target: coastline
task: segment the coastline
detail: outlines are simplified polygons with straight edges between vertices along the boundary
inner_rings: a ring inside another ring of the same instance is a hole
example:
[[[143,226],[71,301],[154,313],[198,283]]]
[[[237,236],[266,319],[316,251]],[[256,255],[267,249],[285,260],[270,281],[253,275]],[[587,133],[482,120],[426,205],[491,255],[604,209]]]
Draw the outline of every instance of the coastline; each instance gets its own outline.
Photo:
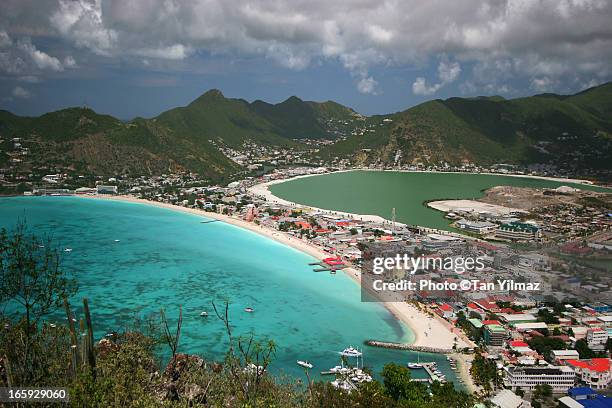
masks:
[[[382,302],[383,306],[398,320],[407,326],[412,331],[414,338],[411,344],[415,346],[424,346],[445,349],[452,351],[455,337],[457,337],[457,348],[473,346],[452,331],[448,326],[436,318],[431,318],[411,304],[404,302]],[[222,214],[207,212],[201,210],[141,199],[126,195],[114,196],[93,196],[78,196],[87,199],[106,200],[128,202],[154,206],[217,220],[251,231],[309,255],[320,261],[330,255],[315,246],[295,237],[290,237],[279,231],[272,230],[262,226]],[[351,267],[341,270],[359,286],[361,280],[361,273],[357,269]]]
[[[329,214],[334,214],[348,218],[380,223],[391,225],[392,221],[381,216],[368,214],[360,214],[342,211],[338,211],[321,208],[298,203],[286,200],[275,195],[270,191],[269,186],[303,178],[340,173],[359,171],[382,172],[423,173],[458,174],[489,175],[538,179],[552,181],[562,183],[566,182],[576,184],[588,186],[595,186],[606,188],[605,186],[600,186],[587,180],[566,178],[559,178],[544,176],[515,174],[495,173],[461,172],[421,170],[393,170],[365,169],[355,168],[357,169],[341,170],[332,172],[302,175],[283,179],[279,179],[257,184],[247,189],[251,193],[265,198],[267,202],[299,208],[307,208]],[[470,239],[468,236],[450,231],[420,226],[424,231]],[[403,226],[407,225],[396,221],[396,225]],[[437,210],[437,208],[427,205],[431,208]],[[439,200],[433,200],[430,202],[438,202]],[[454,201],[452,200],[441,200],[443,201]]]

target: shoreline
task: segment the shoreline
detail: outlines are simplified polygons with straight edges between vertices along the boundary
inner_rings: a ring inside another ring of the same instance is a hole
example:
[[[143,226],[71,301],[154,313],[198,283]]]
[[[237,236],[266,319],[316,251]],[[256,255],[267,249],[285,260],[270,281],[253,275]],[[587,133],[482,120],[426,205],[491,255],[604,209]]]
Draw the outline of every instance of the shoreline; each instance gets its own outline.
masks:
[[[363,169],[357,168],[355,169],[341,170],[333,172],[301,175],[283,179],[279,179],[257,184],[247,189],[251,193],[263,197],[269,202],[299,208],[307,208],[325,213],[334,214],[348,218],[381,223],[391,225],[392,221],[381,216],[369,214],[362,214],[326,209],[293,202],[279,197],[275,195],[270,191],[269,186],[283,183],[298,179],[333,174],[359,171],[382,172],[417,173],[461,174],[506,176],[509,177],[528,178],[545,180],[563,183],[565,182],[575,184],[605,188],[607,187],[595,184],[587,180],[567,178],[560,178],[545,176],[513,174],[495,173],[461,172],[421,170],[395,170]],[[446,235],[450,235],[465,238],[469,238],[468,236],[450,231],[427,227],[417,226],[425,231]],[[402,226],[406,226],[406,224],[396,221],[396,225]],[[432,200],[429,202],[446,201],[453,201],[451,200]],[[426,203],[422,203],[430,208],[437,210]]]
[[[446,349],[451,353],[455,337],[458,337],[458,348],[473,346],[467,343],[438,319],[432,319],[413,305],[405,302],[380,302],[397,320],[408,326],[414,337],[410,344],[416,346],[425,346]],[[290,237],[280,232],[230,216],[170,204],[147,200],[125,195],[115,196],[93,196],[79,196],[79,198],[127,202],[154,206],[216,220],[251,231],[320,260],[331,256],[315,246],[295,237]],[[361,284],[361,272],[351,266],[341,270],[357,284]]]

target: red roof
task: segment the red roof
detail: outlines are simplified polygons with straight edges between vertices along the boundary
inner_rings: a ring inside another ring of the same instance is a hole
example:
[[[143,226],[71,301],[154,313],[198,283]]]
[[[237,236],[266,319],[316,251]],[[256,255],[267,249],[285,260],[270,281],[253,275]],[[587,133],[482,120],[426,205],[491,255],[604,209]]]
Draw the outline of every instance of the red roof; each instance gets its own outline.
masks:
[[[310,229],[311,227],[311,226],[308,222],[300,221],[296,221],[295,224],[303,229]]]
[[[335,223],[337,227],[338,226],[345,226],[345,227],[350,225],[351,224],[347,221],[339,221]]]
[[[610,370],[610,359],[606,358],[594,358],[590,360],[567,360],[567,363],[575,367],[580,368],[587,369],[591,371],[600,372],[605,372]]]
[[[529,347],[529,346],[526,342],[522,341],[511,341],[510,344],[511,347]]]
[[[446,311],[452,311],[452,307],[449,305],[445,303],[439,306],[441,310]]]
[[[497,320],[485,320],[481,323],[484,325],[501,325],[501,323]]]
[[[468,303],[467,308],[472,309],[479,309],[479,307],[474,303]]]

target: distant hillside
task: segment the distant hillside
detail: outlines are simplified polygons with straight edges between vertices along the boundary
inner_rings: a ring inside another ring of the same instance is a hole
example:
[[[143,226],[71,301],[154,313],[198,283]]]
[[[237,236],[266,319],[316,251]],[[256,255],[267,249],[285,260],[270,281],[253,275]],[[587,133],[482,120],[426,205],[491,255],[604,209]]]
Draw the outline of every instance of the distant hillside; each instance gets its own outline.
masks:
[[[138,118],[126,123],[111,116],[98,114],[90,109],[80,108],[71,108],[45,114],[39,117],[20,117],[5,111],[0,111],[0,138],[19,137],[35,141],[38,147],[32,153],[36,164],[55,163],[66,165],[72,164],[75,168],[97,174],[158,174],[179,169],[194,171],[213,179],[238,171],[240,166],[224,156],[218,148],[222,146],[239,148],[247,141],[267,146],[282,146],[298,148],[302,145],[292,139],[336,138],[346,120],[358,115],[351,110],[333,102],[305,102],[293,96],[284,102],[274,105],[258,101],[251,104],[243,100],[225,98],[219,90],[210,90],[186,106],[169,110],[152,119]]]
[[[83,108],[69,108],[35,117],[22,117],[0,110],[0,139],[22,138],[34,146],[30,155],[20,159],[50,170],[55,164],[96,175],[138,175],[159,174],[176,170],[190,170],[215,180],[239,171],[240,167],[221,152],[222,147],[240,149],[246,142],[267,146],[281,146],[298,149],[305,148],[302,139],[331,139],[339,142],[322,149],[317,155],[325,159],[348,158],[355,164],[383,163],[388,164],[459,164],[467,161],[478,164],[509,163],[561,163],[570,170],[582,167],[609,168],[612,161],[612,82],[571,96],[547,94],[509,100],[498,96],[433,100],[394,114],[365,117],[346,107],[331,101],[321,103],[304,101],[294,96],[278,104],[227,98],[219,90],[210,90],[185,107],[173,108],[152,119],[138,118],[127,122]],[[7,165],[9,156],[0,144],[0,166]]]
[[[505,162],[526,164],[551,162],[609,168],[612,160],[612,82],[571,96],[547,94],[509,100],[498,97],[456,98],[429,101],[396,114],[368,118],[369,131],[362,135],[354,135],[345,140],[323,150],[320,154],[325,158],[348,157],[361,164],[381,162],[392,165],[397,159],[404,164],[436,164],[443,162],[458,164],[467,161],[482,164]],[[385,124],[384,119],[393,121]]]

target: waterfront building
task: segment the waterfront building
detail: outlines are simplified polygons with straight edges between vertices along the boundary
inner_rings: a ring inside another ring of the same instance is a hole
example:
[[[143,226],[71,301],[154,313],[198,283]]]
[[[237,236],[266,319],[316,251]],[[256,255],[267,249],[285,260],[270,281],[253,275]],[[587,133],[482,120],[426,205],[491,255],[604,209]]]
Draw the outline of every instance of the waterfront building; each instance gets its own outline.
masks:
[[[567,392],[568,389],[574,386],[575,380],[575,373],[573,369],[567,366],[558,366],[538,367],[532,366],[528,367],[512,366],[504,367],[503,378],[504,386],[513,390],[534,390],[537,385],[549,384],[555,393]]]
[[[529,240],[542,238],[541,229],[536,225],[518,222],[511,222],[500,225],[495,234],[497,238],[506,239],[514,241]]]
[[[99,194],[117,194],[118,192],[118,187],[113,185],[99,185],[96,187],[98,195]]]
[[[475,233],[481,235],[492,233],[496,230],[497,226],[496,224],[489,222],[473,221],[462,219],[455,222],[456,226],[460,229],[464,230],[468,232]]]
[[[612,381],[612,366],[609,358],[594,358],[589,360],[568,360],[567,364],[575,370],[576,375],[581,382],[595,389],[606,389]]]

